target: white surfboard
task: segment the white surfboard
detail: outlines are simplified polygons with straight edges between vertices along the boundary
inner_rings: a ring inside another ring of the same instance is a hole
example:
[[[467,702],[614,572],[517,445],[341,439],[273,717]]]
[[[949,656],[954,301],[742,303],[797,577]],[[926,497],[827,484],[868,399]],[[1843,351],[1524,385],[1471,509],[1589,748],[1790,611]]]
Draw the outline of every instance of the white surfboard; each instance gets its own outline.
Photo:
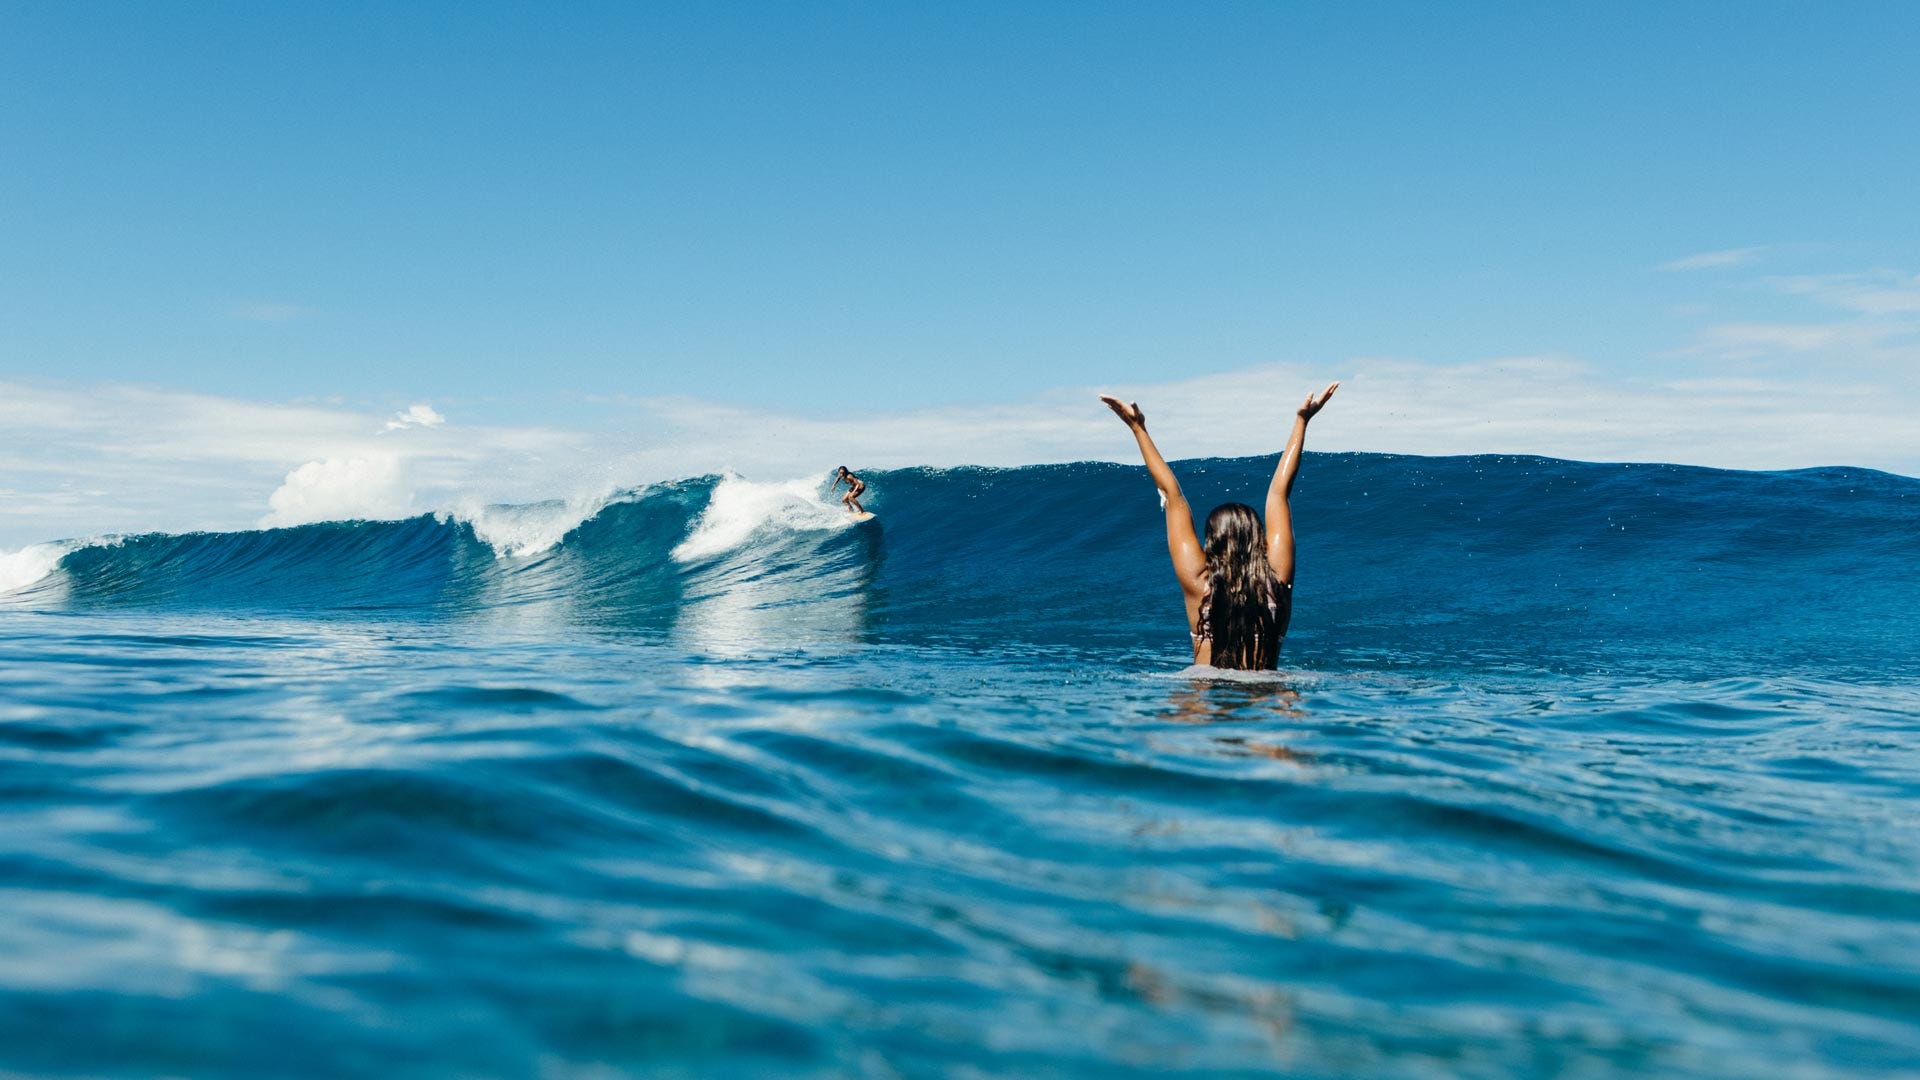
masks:
[[[876,516],[873,512],[863,512],[855,513],[851,515],[853,521],[858,522],[873,520]]]

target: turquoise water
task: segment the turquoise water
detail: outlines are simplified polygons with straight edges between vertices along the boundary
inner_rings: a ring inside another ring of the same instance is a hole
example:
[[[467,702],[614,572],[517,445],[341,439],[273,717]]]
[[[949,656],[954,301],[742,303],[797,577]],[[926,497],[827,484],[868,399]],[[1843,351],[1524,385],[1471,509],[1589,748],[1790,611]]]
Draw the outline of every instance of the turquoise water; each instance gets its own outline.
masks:
[[[634,492],[609,505],[499,508],[472,521],[421,519],[56,546],[18,558],[0,609],[0,1071],[31,1075],[822,1076],[1898,1076],[1920,1072],[1920,575],[1920,481],[1853,469],[1764,474],[1531,459],[1310,455],[1296,497],[1301,556],[1294,620],[1277,676],[1221,678],[1185,669],[1185,626],[1142,471],[1104,465],[870,473],[877,523],[849,527],[807,486],[708,478]],[[1181,465],[1196,506],[1260,492],[1271,458]]]

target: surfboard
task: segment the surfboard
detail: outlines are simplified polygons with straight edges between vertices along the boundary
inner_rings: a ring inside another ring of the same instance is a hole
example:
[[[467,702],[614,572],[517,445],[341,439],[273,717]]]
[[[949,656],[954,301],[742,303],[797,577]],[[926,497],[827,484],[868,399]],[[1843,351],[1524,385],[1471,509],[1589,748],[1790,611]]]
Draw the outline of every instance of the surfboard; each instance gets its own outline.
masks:
[[[862,522],[872,520],[877,516],[872,512],[862,512],[851,515],[854,522]]]

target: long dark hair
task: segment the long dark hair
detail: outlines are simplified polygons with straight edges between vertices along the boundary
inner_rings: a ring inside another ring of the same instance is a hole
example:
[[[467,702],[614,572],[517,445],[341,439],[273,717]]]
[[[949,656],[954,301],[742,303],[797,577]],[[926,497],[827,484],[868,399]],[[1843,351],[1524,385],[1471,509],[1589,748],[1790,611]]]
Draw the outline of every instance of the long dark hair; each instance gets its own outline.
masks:
[[[1269,564],[1264,531],[1259,517],[1252,507],[1239,503],[1226,503],[1212,510],[1206,522],[1205,549],[1209,575],[1208,620],[1212,643],[1211,661],[1214,667],[1240,669],[1269,669],[1275,667],[1290,608],[1280,582]]]

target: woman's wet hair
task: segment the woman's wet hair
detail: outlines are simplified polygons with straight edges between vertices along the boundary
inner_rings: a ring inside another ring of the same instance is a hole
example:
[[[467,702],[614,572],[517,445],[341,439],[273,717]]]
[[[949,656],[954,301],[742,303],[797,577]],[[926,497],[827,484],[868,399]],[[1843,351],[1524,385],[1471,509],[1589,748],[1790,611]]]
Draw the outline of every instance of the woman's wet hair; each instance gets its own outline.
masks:
[[[1281,584],[1270,566],[1263,526],[1256,511],[1244,503],[1226,503],[1213,509],[1206,522],[1205,547],[1209,578],[1208,619],[1212,643],[1211,661],[1214,667],[1240,669],[1274,668],[1284,627],[1275,608],[1284,601]]]
[[[842,465],[836,470],[836,475],[850,475],[850,471],[847,466]]]

